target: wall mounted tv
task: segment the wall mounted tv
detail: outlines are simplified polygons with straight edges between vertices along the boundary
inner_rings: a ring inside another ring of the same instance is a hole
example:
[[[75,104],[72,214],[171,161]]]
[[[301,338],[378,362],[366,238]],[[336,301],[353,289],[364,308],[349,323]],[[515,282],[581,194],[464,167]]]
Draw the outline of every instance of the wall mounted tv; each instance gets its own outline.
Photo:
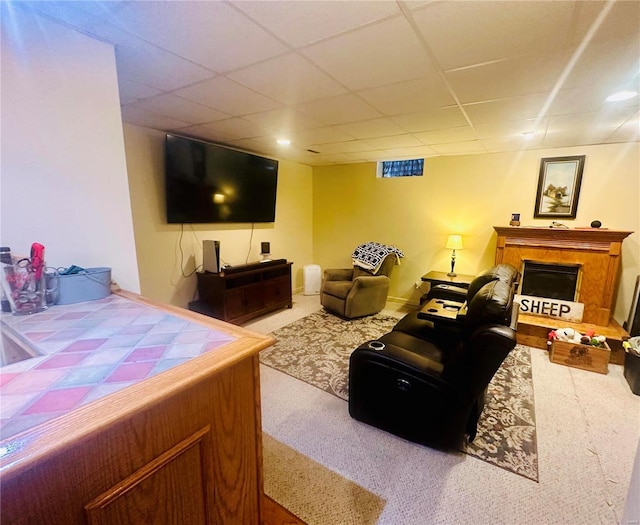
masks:
[[[165,168],[166,214],[168,223],[262,223],[275,221],[275,212],[278,166],[278,161],[246,153],[199,140],[167,134],[165,148]]]

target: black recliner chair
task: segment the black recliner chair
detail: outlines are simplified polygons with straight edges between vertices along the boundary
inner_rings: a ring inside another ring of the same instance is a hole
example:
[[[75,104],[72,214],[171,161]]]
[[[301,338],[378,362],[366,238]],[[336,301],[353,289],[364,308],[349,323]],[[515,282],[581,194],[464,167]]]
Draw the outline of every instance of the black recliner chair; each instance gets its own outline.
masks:
[[[374,341],[366,342],[355,350],[350,357],[349,378],[349,413],[353,418],[412,441],[440,449],[458,448],[467,436],[470,442],[475,438],[478,419],[483,409],[487,386],[506,357],[516,344],[516,329],[518,305],[513,302],[518,275],[517,270],[509,265],[500,265],[478,275],[467,290],[448,286],[434,287],[421,311],[410,313],[397,323],[393,330]]]

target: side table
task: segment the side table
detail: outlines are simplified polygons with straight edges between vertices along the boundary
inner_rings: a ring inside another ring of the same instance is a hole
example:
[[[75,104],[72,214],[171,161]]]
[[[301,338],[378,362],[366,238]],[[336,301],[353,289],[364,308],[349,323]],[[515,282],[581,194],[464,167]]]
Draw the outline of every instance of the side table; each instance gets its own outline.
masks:
[[[475,277],[474,275],[458,274],[452,277],[448,276],[446,272],[431,271],[421,277],[422,282],[429,282],[432,287],[439,284],[449,284],[464,288],[468,288],[471,282]]]
[[[467,289],[472,281],[475,277],[474,275],[458,274],[455,276],[448,276],[446,272],[431,271],[421,277],[421,281],[430,283],[430,288],[442,284],[451,285]],[[427,299],[427,294],[423,294],[420,299],[420,305],[422,306]]]

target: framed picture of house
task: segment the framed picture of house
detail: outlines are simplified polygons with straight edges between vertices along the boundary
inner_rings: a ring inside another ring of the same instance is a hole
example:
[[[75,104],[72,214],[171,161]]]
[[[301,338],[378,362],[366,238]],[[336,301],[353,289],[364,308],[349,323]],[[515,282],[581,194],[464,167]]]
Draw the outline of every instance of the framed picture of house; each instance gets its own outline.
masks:
[[[586,155],[576,156],[545,158],[541,159],[534,215],[535,218],[568,218],[575,219]]]

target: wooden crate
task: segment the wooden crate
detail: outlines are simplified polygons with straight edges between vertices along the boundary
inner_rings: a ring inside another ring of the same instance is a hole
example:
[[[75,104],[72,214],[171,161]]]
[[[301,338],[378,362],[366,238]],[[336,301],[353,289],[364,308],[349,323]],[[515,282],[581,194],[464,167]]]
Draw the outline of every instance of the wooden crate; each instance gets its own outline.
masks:
[[[610,348],[605,341],[603,348],[571,342],[567,342],[555,340],[552,344],[551,349],[550,358],[552,362],[572,367],[604,374],[608,374],[608,364],[611,352]]]

